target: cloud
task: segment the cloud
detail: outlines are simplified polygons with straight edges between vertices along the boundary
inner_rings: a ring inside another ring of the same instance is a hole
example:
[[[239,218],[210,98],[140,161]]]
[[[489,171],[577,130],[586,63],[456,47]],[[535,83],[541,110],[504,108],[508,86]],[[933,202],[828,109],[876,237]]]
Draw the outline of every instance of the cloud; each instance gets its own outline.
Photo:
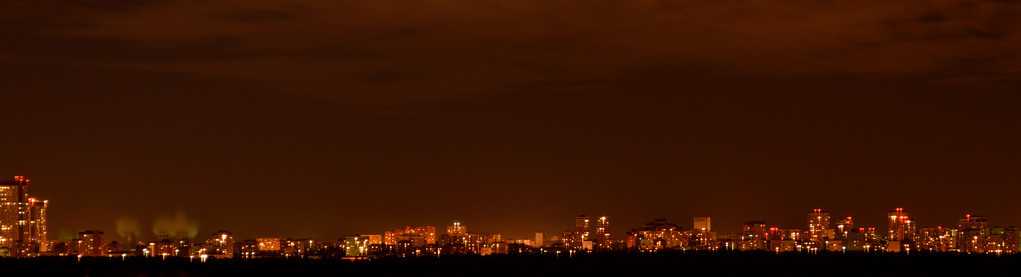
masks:
[[[296,19],[297,17],[294,13],[284,12],[275,10],[255,9],[244,9],[242,10],[235,10],[216,15],[218,17],[227,20],[235,20],[253,23],[272,23],[280,21]]]
[[[164,215],[156,218],[153,224],[153,231],[155,235],[164,234],[172,236],[176,236],[179,234],[185,234],[189,238],[195,237],[198,233],[199,225],[197,220],[193,218],[189,218],[184,211],[179,211],[172,215]]]
[[[648,68],[677,67],[703,67],[703,74],[760,75],[860,75],[880,78],[927,77],[938,79],[1021,79],[1021,56],[1012,51],[1021,45],[1021,14],[1018,1],[970,0],[907,1],[686,1],[658,0],[610,1],[382,1],[360,2],[319,2],[296,5],[286,1],[171,2],[111,4],[101,1],[83,1],[69,7],[51,4],[29,4],[17,18],[43,20],[21,20],[7,28],[33,30],[22,34],[26,49],[3,45],[0,55],[44,59],[134,70],[181,72],[266,83],[281,90],[360,99],[428,99],[480,93],[504,92],[529,84],[556,83],[597,83],[621,78]],[[39,47],[30,43],[77,45],[76,49]]]
[[[116,230],[119,236],[123,237],[130,233],[134,233],[136,236],[141,235],[141,230],[140,225],[137,219],[131,217],[123,216],[116,220]]]

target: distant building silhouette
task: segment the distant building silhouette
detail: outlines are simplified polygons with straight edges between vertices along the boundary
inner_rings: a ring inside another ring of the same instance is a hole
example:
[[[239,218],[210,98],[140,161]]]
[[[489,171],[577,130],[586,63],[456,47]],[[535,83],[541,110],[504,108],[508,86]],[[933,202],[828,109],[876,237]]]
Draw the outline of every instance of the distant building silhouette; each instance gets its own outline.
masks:
[[[30,180],[22,176],[15,176],[13,180],[4,181],[0,182],[0,247],[8,250],[9,255],[16,257],[26,257],[36,253],[48,251],[49,245],[47,239],[46,218],[47,200],[38,200],[29,196],[28,191]]]

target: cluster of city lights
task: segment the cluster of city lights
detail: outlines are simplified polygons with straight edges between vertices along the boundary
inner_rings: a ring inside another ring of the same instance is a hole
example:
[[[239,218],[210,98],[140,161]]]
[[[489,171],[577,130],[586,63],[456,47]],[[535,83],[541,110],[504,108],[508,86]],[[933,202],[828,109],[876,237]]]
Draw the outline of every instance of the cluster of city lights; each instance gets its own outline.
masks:
[[[183,258],[204,262],[209,259],[298,258],[327,258],[362,259],[383,256],[403,256],[480,255],[511,254],[565,255],[572,257],[581,253],[604,252],[716,251],[748,251],[817,253],[822,252],[909,253],[913,251],[991,254],[1011,254],[1019,252],[1021,229],[990,226],[984,217],[967,213],[953,226],[920,227],[904,209],[896,208],[888,213],[887,233],[879,233],[875,227],[857,227],[852,217],[843,217],[833,222],[829,213],[821,209],[812,209],[807,213],[805,228],[779,228],[758,220],[745,222],[740,233],[719,235],[713,230],[711,217],[695,217],[689,229],[661,218],[616,236],[612,235],[610,218],[606,216],[591,217],[580,215],[574,218],[574,228],[557,234],[535,233],[534,237],[523,239],[506,239],[498,233],[472,231],[460,222],[454,222],[441,234],[435,226],[406,226],[374,234],[349,235],[338,240],[324,241],[308,238],[265,237],[253,239],[236,240],[230,231],[215,231],[209,239],[199,241],[184,232],[172,236],[161,232],[154,240],[140,241],[134,233],[121,234],[120,240],[109,240],[101,230],[85,230],[70,240],[48,240],[46,228],[46,209],[49,201],[29,197],[27,192],[29,180],[17,175],[14,180],[0,183],[0,256],[21,257],[56,256],[126,258],[133,257],[158,258]]]

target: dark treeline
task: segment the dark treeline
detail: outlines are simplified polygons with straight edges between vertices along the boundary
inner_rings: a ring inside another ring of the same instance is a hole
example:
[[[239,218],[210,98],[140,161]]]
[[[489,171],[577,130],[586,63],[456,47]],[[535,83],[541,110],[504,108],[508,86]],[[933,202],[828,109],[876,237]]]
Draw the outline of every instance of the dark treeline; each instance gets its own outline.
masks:
[[[0,259],[6,276],[743,276],[1021,276],[1021,255],[1004,256],[913,253],[909,255],[843,254],[830,253],[815,255],[791,253],[744,252],[738,253],[687,253],[647,254],[613,253],[573,256],[521,256],[507,255],[485,256],[459,256],[404,258],[386,258],[358,261],[337,260],[255,259],[210,260],[204,263],[194,260],[175,258],[166,260],[138,258],[94,258],[56,257],[25,259]]]

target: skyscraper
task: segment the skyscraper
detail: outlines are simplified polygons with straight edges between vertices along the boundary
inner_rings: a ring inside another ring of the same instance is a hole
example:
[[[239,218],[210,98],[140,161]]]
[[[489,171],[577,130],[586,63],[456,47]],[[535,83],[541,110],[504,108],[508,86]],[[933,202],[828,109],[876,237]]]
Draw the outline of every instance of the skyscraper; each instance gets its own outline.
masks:
[[[84,256],[99,257],[106,255],[106,244],[103,238],[103,232],[96,230],[87,230],[79,233],[79,237],[76,246],[79,254]]]
[[[607,216],[602,216],[597,219],[595,232],[597,236],[601,239],[608,239],[610,234],[609,231],[610,222]]]
[[[224,230],[219,230],[214,233],[208,244],[213,245],[213,254],[221,256],[224,258],[233,258],[234,250],[234,238],[231,232]]]
[[[826,237],[827,230],[830,225],[830,216],[828,212],[825,212],[820,209],[815,209],[810,213],[808,213],[807,218],[807,223],[809,234],[809,240],[813,242],[819,242],[823,241]]]
[[[847,239],[848,235],[854,228],[854,223],[852,217],[847,217],[836,222],[836,230],[835,234],[841,239]]]
[[[767,245],[766,244],[769,229],[764,221],[748,221],[743,224],[741,240],[734,242],[738,244],[736,248],[740,250],[765,250]]]
[[[575,224],[575,235],[578,236],[578,242],[590,239],[590,218],[583,214],[576,217]]]
[[[606,249],[610,248],[610,240],[611,234],[609,229],[610,225],[610,222],[608,217],[604,215],[598,218],[596,224],[593,240],[595,240],[595,247],[601,249]]]
[[[914,232],[914,223],[911,221],[909,212],[904,211],[902,208],[896,208],[895,210],[888,213],[889,226],[887,239],[891,241],[899,241],[910,240]]]
[[[31,235],[31,229],[29,225],[30,210],[28,192],[29,179],[24,178],[24,176],[15,176],[13,180],[0,182],[0,247],[4,247],[10,249],[13,256],[22,256],[26,254]]]
[[[973,215],[969,214],[959,220],[957,226],[957,246],[962,251],[980,253],[986,251],[985,243],[985,239],[991,233],[987,219],[980,215]]]
[[[539,231],[541,232],[536,232],[535,237],[535,243],[534,241],[535,247],[544,247],[545,245],[545,239],[544,232],[543,232]]]
[[[33,252],[47,252],[49,247],[46,220],[46,212],[48,204],[48,200],[38,200],[35,198],[29,198],[30,211],[29,218],[29,246]]]

